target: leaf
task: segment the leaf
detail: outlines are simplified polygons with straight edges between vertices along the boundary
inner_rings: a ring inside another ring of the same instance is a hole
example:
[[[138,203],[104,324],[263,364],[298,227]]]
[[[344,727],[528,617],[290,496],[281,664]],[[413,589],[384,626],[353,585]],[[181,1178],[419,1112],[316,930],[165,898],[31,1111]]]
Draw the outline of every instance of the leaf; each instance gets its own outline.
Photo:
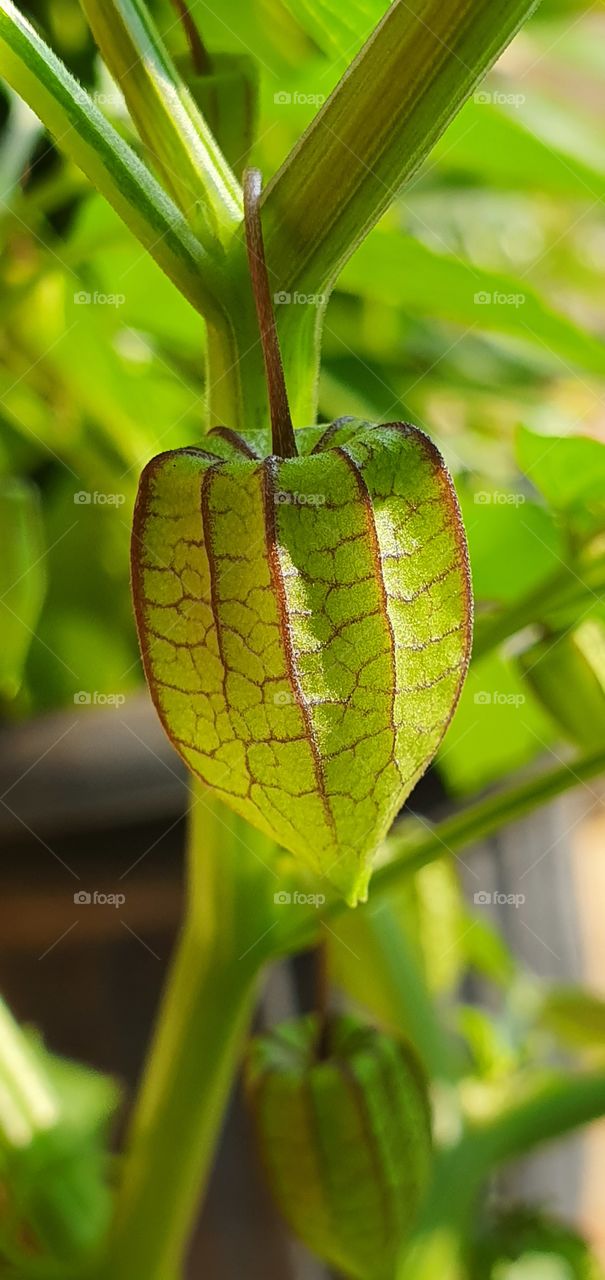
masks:
[[[0,1259],[18,1262],[28,1275],[72,1275],[72,1266],[80,1265],[81,1274],[108,1227],[111,1199],[107,1176],[108,1154],[106,1146],[108,1125],[120,1097],[115,1082],[74,1063],[52,1056],[34,1036],[25,1034],[14,1021],[6,1006],[0,1001],[0,1178],[3,1189],[3,1213],[0,1237]],[[59,1274],[52,1265],[63,1265]]]
[[[598,619],[587,619],[579,627],[558,637],[551,637],[525,651],[519,658],[519,664],[528,684],[543,705],[558,723],[568,737],[587,748],[597,747],[605,742],[605,626]]]
[[[133,542],[134,597],[147,678],[164,727],[188,765],[232,807],[344,893],[352,903],[366,895],[373,851],[435,751],[454,710],[466,668],[470,641],[470,605],[464,537],[453,489],[441,457],[423,434],[399,423],[382,427],[349,421],[297,433],[302,458],[260,461],[270,448],[267,438],[211,434],[201,449],[162,454],[144,471],[136,509]]]
[[[605,194],[605,169],[583,158],[572,144],[565,145],[561,130],[556,138],[544,139],[516,113],[514,119],[499,107],[488,102],[472,101],[465,105],[436,146],[430,160],[442,171],[479,179],[482,185],[526,191],[536,190],[566,199],[591,201]],[[504,93],[514,98],[515,85]],[[487,85],[486,99],[491,96]]]
[[[378,230],[361,247],[345,268],[339,282],[339,289],[379,300],[412,312],[448,320],[479,330],[507,335],[537,346],[541,353],[555,362],[556,371],[566,373],[569,362],[596,374],[605,375],[605,354],[600,341],[556,311],[522,280],[499,273],[484,270],[458,257],[435,253],[415,239],[393,232]]]
[[[108,122],[85,91],[46,45],[10,0],[0,2],[0,73],[30,105],[62,147],[112,205],[178,287],[198,310],[219,310],[211,260],[178,209],[135,154]]]
[[[271,263],[275,290],[319,294],[329,288],[352,252],[389,205],[403,184],[418,168],[470,92],[536,6],[533,0],[514,0],[495,9],[492,0],[411,0],[394,0],[368,42],[267,189],[263,208],[267,259]]]
[[[459,485],[458,489],[469,546],[475,601],[511,603],[532,592],[559,569],[564,551],[564,540],[551,512],[526,498],[521,490],[502,485],[497,487],[479,478],[476,482],[478,487],[471,493],[467,485]]]
[[[297,19],[303,29],[331,59],[339,59],[347,63],[350,59],[352,50],[358,47],[384,15],[388,0],[350,0],[345,9],[337,0],[284,0],[286,5]]]
[[[414,1056],[398,1042],[351,1017],[338,1017],[328,1025],[324,1053],[317,1053],[318,1028],[313,1018],[285,1024],[252,1044],[247,1074],[248,1091],[252,1103],[261,1155],[276,1202],[291,1227],[310,1249],[346,1275],[363,1280],[379,1280],[393,1275],[396,1255],[409,1230],[427,1183],[431,1161],[430,1120],[425,1079]]]
[[[595,994],[578,987],[557,986],[549,989],[545,997],[539,1016],[539,1024],[552,1032],[566,1044],[578,1048],[593,1047],[601,1051],[605,1045],[605,1002]]]
[[[492,653],[472,663],[454,723],[448,735],[447,747],[438,759],[439,767],[451,788],[458,794],[472,793],[534,758],[553,737],[553,726],[523,680],[513,660]]]
[[[555,509],[563,512],[581,530],[588,532],[605,528],[605,444],[598,440],[583,436],[550,436],[540,435],[522,427],[517,435],[517,454],[519,465],[535,486]]]
[[[0,478],[0,543],[2,550],[0,561],[0,622],[3,642],[0,647],[0,696],[11,698],[17,693],[22,681],[24,667],[45,592],[44,541],[37,492],[27,483],[21,479]]]

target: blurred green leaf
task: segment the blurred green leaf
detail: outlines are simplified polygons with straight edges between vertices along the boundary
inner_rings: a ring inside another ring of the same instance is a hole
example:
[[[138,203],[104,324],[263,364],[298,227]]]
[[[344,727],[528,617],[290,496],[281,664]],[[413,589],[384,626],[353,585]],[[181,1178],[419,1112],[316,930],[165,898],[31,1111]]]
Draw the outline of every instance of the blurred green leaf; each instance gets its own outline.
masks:
[[[552,514],[534,502],[526,500],[524,492],[503,485],[497,488],[492,484],[472,490],[463,482],[457,486],[468,540],[475,597],[479,602],[512,602],[530,592],[559,568],[564,548],[563,538]],[[484,482],[480,478],[475,484],[482,486]]]
[[[605,741],[605,627],[599,619],[587,619],[572,632],[549,638],[525,651],[519,658],[520,667],[528,684],[550,714],[558,723],[566,735],[579,744],[588,748],[596,747]]]
[[[497,654],[491,654],[472,663],[457,711],[438,759],[439,768],[452,790],[458,794],[468,794],[485,786],[533,759],[544,750],[553,737],[553,724],[531,693],[512,660]]]
[[[0,615],[2,634],[0,649],[0,696],[11,698],[18,692],[23,676],[24,667],[44,597],[46,582],[44,559],[44,540],[38,496],[32,486],[17,478],[0,478],[0,544],[2,551],[0,558]]]
[[[598,440],[583,436],[545,436],[521,427],[517,439],[517,455],[520,467],[555,509],[562,512],[582,530],[588,532],[605,529],[605,445]]]
[[[605,352],[600,341],[556,311],[521,279],[483,270],[463,259],[436,253],[410,237],[380,229],[364,243],[344,269],[338,287],[418,313],[454,322],[469,328],[506,335],[522,343],[536,344],[546,359],[550,359],[555,370],[566,372],[569,362],[596,374],[605,375]]]
[[[67,1278],[78,1265],[83,1269],[107,1228],[111,1205],[108,1181],[107,1129],[118,1102],[118,1091],[114,1082],[74,1063],[52,1057],[37,1038],[25,1034],[14,1021],[5,1005],[0,1004],[0,1179],[3,1189],[3,1210],[0,1228],[0,1255],[36,1275],[46,1276],[54,1265],[61,1265]]]
[[[488,82],[462,110],[436,145],[429,164],[436,163],[441,171],[471,178],[485,186],[493,186],[526,192],[535,190],[568,199],[591,202],[605,196],[605,156],[599,166],[593,153],[590,163],[581,153],[578,127],[570,139],[568,131],[560,129],[554,137],[543,138],[526,122],[518,109],[513,116],[516,98],[525,102],[524,83]],[[498,98],[509,101],[508,111],[497,104]]]
[[[539,1015],[539,1024],[553,1033],[567,1045],[576,1048],[594,1048],[600,1051],[605,1051],[605,1002],[595,994],[580,987],[551,987],[545,996]]]

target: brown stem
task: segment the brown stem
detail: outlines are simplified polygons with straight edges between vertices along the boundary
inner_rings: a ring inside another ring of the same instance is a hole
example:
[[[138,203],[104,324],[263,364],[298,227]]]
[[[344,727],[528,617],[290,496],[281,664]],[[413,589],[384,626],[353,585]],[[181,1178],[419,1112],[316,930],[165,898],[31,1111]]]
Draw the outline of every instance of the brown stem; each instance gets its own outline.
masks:
[[[248,259],[263,352],[271,415],[273,454],[283,458],[297,456],[297,448],[288,399],[265,254],[260,211],[260,199],[262,187],[261,173],[256,169],[247,169],[244,175],[244,198],[246,241]]]
[[[173,4],[180,18],[186,34],[189,45],[193,67],[196,73],[201,76],[211,74],[213,68],[209,54],[204,45],[196,25],[192,18],[185,0],[173,0]]]

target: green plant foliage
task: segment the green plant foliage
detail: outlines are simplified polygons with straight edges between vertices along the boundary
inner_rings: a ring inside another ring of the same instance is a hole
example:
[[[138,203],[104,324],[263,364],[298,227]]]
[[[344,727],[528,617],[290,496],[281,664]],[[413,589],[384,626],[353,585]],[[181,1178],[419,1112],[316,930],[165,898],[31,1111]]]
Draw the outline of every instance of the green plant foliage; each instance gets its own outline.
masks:
[[[260,1151],[273,1194],[293,1229],[314,1252],[355,1280],[384,1280],[393,1273],[394,1261],[420,1203],[429,1173],[431,1143],[429,1110],[425,1082],[413,1054],[400,1043],[351,1017],[342,1017],[329,1024],[324,1054],[317,1051],[318,1028],[314,1018],[285,1024],[252,1044],[248,1065],[247,1081],[255,1118]]]
[[[25,663],[44,596],[46,577],[44,563],[44,538],[42,530],[38,497],[32,486],[19,479],[0,479],[0,544],[2,548],[0,575],[0,620],[2,628],[2,643],[0,647],[0,697],[11,698],[17,693],[22,680]]]
[[[596,1257],[585,1240],[569,1226],[537,1210],[517,1207],[489,1216],[471,1254],[469,1268],[469,1280],[603,1280],[604,1273]]]
[[[379,427],[347,420],[297,434],[303,456],[293,459],[266,458],[270,442],[213,431],[204,449],[161,455],[146,469],[140,490],[133,539],[134,588],[140,636],[150,686],[166,730],[191,768],[233,807],[321,875],[327,876],[353,904],[366,896],[372,856],[399,808],[434,754],[455,707],[468,662],[471,618],[465,541],[454,491],[439,454],[422,433],[400,423]]]
[[[25,1275],[55,1278],[80,1274],[106,1232],[111,1206],[108,1174],[107,1129],[119,1098],[115,1083],[84,1068],[51,1055],[40,1042],[20,1031],[3,1004],[0,1008],[0,1187],[3,1191],[0,1218],[0,1261],[22,1268]]]

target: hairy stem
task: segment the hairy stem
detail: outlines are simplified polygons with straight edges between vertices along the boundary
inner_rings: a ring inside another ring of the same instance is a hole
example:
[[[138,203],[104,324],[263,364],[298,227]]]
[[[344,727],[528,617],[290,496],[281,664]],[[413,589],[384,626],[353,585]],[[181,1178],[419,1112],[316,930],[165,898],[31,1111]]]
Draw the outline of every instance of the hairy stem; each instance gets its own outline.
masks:
[[[297,451],[276,325],[266,260],[260,212],[260,200],[262,185],[260,172],[255,169],[248,169],[244,178],[244,198],[247,253],[265,366],[271,419],[273,453],[280,457],[297,457]]]

